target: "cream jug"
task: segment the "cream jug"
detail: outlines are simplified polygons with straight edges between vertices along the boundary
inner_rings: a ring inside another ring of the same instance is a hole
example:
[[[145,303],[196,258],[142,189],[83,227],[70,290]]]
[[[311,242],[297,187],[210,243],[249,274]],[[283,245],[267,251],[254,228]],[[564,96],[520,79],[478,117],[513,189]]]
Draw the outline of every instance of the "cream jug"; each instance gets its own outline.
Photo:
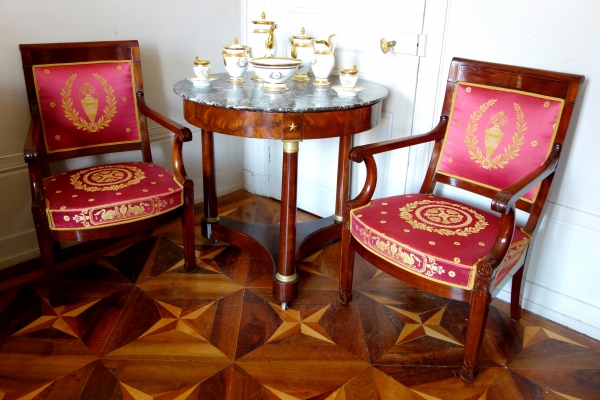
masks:
[[[314,56],[315,50],[313,40],[314,42],[314,37],[306,35],[304,27],[301,27],[301,35],[294,35],[289,38],[291,45],[291,51],[290,53],[291,57],[302,61],[300,67],[298,67],[292,80],[299,81],[309,81],[308,73],[314,60]]]
[[[315,85],[329,85],[330,83],[327,78],[328,78],[332,71],[335,63],[335,59],[333,54],[337,40],[335,33],[329,36],[328,40],[314,40],[315,52],[314,59],[312,63],[312,70],[315,76]]]

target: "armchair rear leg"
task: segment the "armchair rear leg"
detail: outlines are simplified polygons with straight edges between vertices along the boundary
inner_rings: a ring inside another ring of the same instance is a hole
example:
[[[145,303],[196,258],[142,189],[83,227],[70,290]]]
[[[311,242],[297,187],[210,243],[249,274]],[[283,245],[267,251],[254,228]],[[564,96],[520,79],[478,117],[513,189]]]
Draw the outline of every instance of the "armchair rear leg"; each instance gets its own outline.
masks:
[[[195,246],[195,236],[194,213],[194,198],[193,181],[187,180],[184,185],[184,199],[182,223],[182,228],[184,251],[184,257],[185,269],[187,273],[193,273],[196,269]]]
[[[513,275],[512,279],[511,296],[511,300],[510,309],[511,319],[516,322],[520,321],[522,309],[521,305],[523,290],[522,280],[524,271],[524,266],[521,266],[517,272]]]
[[[50,304],[55,307],[64,304],[64,299],[60,287],[57,275],[55,255],[55,245],[52,239],[48,222],[45,210],[41,207],[34,205],[32,209],[38,242],[40,250],[42,265],[48,285]]]

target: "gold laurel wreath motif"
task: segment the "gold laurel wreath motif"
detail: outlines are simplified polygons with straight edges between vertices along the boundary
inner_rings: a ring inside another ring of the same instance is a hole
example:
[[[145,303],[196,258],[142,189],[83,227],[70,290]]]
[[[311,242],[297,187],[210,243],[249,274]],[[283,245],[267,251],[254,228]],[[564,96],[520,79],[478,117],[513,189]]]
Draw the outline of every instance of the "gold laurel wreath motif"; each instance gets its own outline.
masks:
[[[468,236],[469,234],[476,233],[484,228],[489,224],[485,221],[485,217],[479,214],[473,210],[467,207],[452,203],[443,201],[427,200],[422,200],[407,204],[404,207],[400,208],[400,216],[410,224],[413,228],[430,232],[434,232],[441,235],[450,236],[454,235],[463,236]],[[412,213],[419,205],[427,205],[429,204],[438,205],[461,209],[463,211],[471,213],[476,220],[477,220],[473,226],[462,229],[457,229],[437,228],[428,224],[414,220]]]
[[[87,192],[110,191],[116,191],[139,183],[143,179],[145,179],[145,174],[143,170],[133,166],[117,165],[113,166],[100,166],[82,170],[72,175],[69,182],[77,189],[83,190]],[[103,185],[99,184],[95,185],[91,181],[88,186],[81,178],[83,174],[84,178],[91,173],[106,172],[115,172],[120,169],[124,169],[133,173],[133,178],[126,182],[122,183],[117,183],[109,185]]]
[[[98,73],[93,73],[94,78],[100,83],[106,95],[106,101],[107,105],[103,110],[103,116],[96,122],[89,122],[79,116],[79,112],[73,108],[73,102],[70,97],[73,84],[78,74],[72,74],[65,84],[65,87],[61,90],[62,102],[62,106],[65,112],[65,117],[71,121],[78,129],[82,129],[83,131],[96,132],[108,126],[115,114],[117,113],[116,108],[116,98],[114,94],[114,90]]]
[[[520,149],[524,142],[524,133],[527,128],[523,113],[518,103],[514,103],[514,109],[517,117],[516,126],[516,130],[511,139],[512,143],[507,145],[504,149],[503,153],[492,158],[484,157],[478,145],[479,141],[474,134],[478,128],[478,122],[488,108],[495,104],[497,100],[493,99],[481,105],[479,110],[474,111],[466,128],[466,135],[464,141],[469,151],[470,157],[473,160],[483,168],[488,170],[502,168],[511,160],[518,156]]]

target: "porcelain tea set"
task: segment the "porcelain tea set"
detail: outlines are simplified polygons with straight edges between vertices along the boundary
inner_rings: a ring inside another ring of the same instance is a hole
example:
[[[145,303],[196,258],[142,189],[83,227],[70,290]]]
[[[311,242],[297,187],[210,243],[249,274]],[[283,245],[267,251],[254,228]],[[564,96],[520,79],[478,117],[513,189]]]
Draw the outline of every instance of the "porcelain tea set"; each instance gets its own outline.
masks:
[[[311,68],[315,78],[313,84],[322,87],[330,86],[328,79],[335,65],[334,51],[336,46],[337,38],[335,34],[330,35],[327,40],[319,40],[306,34],[303,26],[299,35],[293,35],[289,39],[291,46],[290,57],[276,57],[277,41],[274,31],[277,27],[275,22],[266,20],[266,16],[263,11],[260,20],[252,21],[253,30],[249,37],[249,45],[245,46],[238,43],[238,39],[234,39],[234,44],[225,46],[222,52],[224,65],[230,77],[229,82],[236,83],[244,83],[243,77],[249,65],[253,66],[255,74],[251,79],[262,82],[261,89],[272,92],[288,90],[285,82],[290,79],[300,82],[306,82],[310,81],[308,74]],[[352,68],[340,70],[340,85],[331,87],[341,96],[348,97],[355,96],[365,88],[356,86],[358,76],[358,71],[355,64]],[[208,85],[217,78],[210,75],[210,62],[197,57],[194,61],[194,70],[196,77],[188,78],[196,85]]]

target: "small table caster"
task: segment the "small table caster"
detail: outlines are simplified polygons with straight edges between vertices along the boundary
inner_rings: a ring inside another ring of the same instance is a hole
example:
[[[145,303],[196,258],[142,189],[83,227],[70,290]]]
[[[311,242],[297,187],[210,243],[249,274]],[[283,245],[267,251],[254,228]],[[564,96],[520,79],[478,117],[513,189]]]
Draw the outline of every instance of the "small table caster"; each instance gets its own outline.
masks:
[[[289,305],[287,301],[283,301],[281,304],[281,308],[284,312],[288,307],[288,305]]]

